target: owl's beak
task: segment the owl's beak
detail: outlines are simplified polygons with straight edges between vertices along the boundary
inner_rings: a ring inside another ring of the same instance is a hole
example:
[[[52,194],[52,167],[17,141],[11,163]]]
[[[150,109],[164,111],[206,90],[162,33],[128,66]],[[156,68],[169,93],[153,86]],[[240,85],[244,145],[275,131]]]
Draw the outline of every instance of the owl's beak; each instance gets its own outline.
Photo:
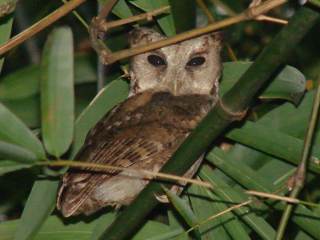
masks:
[[[173,95],[177,95],[179,92],[179,86],[181,85],[180,80],[181,82],[179,71],[175,70],[172,70],[166,74],[164,84],[167,89],[168,87],[168,89]]]
[[[178,83],[176,82],[178,82],[177,78],[174,78],[173,81],[173,89],[172,90],[174,95],[177,95],[178,87]]]

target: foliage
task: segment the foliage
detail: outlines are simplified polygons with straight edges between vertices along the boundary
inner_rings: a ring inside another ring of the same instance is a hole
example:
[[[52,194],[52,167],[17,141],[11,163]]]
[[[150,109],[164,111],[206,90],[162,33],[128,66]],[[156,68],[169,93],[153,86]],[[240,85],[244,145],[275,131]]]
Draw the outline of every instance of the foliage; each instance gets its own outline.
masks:
[[[94,124],[117,104],[128,96],[128,81],[122,77],[126,60],[109,68],[104,79],[105,87],[96,93],[98,75],[96,58],[88,43],[88,34],[75,17],[71,14],[60,22],[70,27],[55,25],[53,29],[47,29],[29,42],[7,54],[0,81],[0,233],[0,239],[97,239],[116,217],[115,211],[107,209],[89,217],[81,216],[64,220],[54,208],[60,176],[65,170],[36,166],[38,162],[63,158],[72,159],[83,143],[87,133]],[[286,194],[286,184],[299,162],[314,96],[313,86],[317,84],[320,60],[317,51],[320,42],[316,26],[297,47],[288,61],[290,65],[282,67],[252,105],[248,116],[243,123],[234,125],[208,150],[205,161],[196,178],[210,182],[213,190],[192,184],[180,197],[167,193],[172,204],[157,207],[132,239],[274,239],[281,213],[285,206],[284,202],[272,200],[260,201],[252,197],[253,203],[228,211],[230,207],[248,200],[247,189],[271,193]],[[226,48],[223,53],[224,67],[220,90],[221,96],[230,89],[251,65],[257,55],[282,27],[271,23],[252,21],[235,25],[225,30],[226,40],[240,61],[231,62]],[[155,28],[170,36],[197,26],[205,25],[207,21],[204,13],[199,7],[193,12],[196,1],[188,1],[190,5],[185,6],[179,1],[119,0],[109,20],[124,18],[171,4],[173,14],[160,15],[151,22],[141,23]],[[25,1],[18,4],[15,14],[10,14],[0,19],[0,43],[6,42],[12,30],[21,32],[21,22],[36,22],[54,10],[60,3],[56,1],[44,4],[40,1]],[[290,239],[319,239],[320,213],[318,208],[310,208],[299,204],[291,218],[286,237]],[[306,186],[299,198],[309,202],[318,203],[320,194],[318,184],[319,179],[320,137],[318,126],[313,144]],[[222,19],[235,12],[242,12],[248,6],[246,1],[207,1],[205,3],[215,19]],[[125,36],[132,26],[125,26],[111,32],[106,42],[113,51],[126,47]],[[96,14],[94,1],[89,1],[77,10],[88,21]],[[300,7],[289,4],[273,11],[273,16],[288,18],[287,13]],[[12,29],[13,17],[18,24]],[[35,55],[41,56],[41,61],[37,63]],[[186,232],[191,227],[195,227],[194,231]],[[212,220],[205,220],[216,215]]]

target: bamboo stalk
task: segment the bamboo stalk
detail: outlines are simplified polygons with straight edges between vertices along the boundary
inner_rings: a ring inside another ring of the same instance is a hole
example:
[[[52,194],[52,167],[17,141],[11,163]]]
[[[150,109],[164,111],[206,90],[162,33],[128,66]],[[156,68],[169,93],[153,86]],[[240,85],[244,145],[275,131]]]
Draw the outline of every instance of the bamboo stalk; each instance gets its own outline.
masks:
[[[301,161],[293,177],[293,189],[289,196],[291,198],[297,198],[303,187],[305,180],[308,162],[310,155],[312,145],[312,141],[314,136],[317,122],[319,116],[320,104],[320,85],[318,82],[318,85],[314,100],[313,106],[310,119],[309,124],[305,138],[304,142],[304,146],[302,154]],[[282,240],[291,214],[294,206],[292,204],[288,204],[281,218],[279,226],[277,233],[276,240]]]
[[[290,21],[257,58],[256,62],[253,64],[228,93],[223,96],[222,103],[217,105],[203,120],[191,134],[173,156],[162,169],[161,172],[180,175],[186,172],[196,160],[217,137],[222,134],[229,125],[243,110],[247,108],[258,92],[268,81],[269,79],[285,61],[289,53],[293,50],[303,37],[319,18],[319,14],[311,9],[305,8],[301,8],[292,18]],[[151,182],[139,195],[131,205],[127,207],[105,231],[98,239],[128,239],[131,235],[145,220],[148,214],[158,203],[154,196],[155,193],[161,192],[161,187],[158,183]]]

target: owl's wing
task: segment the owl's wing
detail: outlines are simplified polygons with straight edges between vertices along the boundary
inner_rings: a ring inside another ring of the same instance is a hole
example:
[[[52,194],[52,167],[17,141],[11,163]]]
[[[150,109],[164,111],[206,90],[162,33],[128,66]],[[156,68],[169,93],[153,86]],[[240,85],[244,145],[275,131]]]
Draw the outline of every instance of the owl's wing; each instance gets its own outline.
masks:
[[[158,169],[167,161],[205,113],[203,109],[210,102],[206,96],[196,95],[191,98],[187,96],[175,97],[166,92],[159,92],[152,94],[145,92],[128,99],[120,105],[114,113],[101,120],[89,133],[84,146],[75,159],[92,163],[108,164],[116,167],[145,169]],[[101,184],[119,173],[120,171],[94,172],[89,169],[82,169],[79,171],[72,170],[64,176],[62,185],[59,192],[57,206],[62,212],[64,216],[70,216],[81,212],[85,212],[86,208],[98,209],[99,204],[92,202],[96,199],[91,196],[94,192]],[[89,202],[94,205],[83,209]]]
[[[166,153],[163,143],[161,143],[148,136],[144,138],[137,136],[137,132],[142,130],[131,128],[130,129],[121,131],[121,133],[111,137],[103,139],[96,143],[91,145],[89,144],[85,145],[82,151],[78,155],[76,159],[79,160],[84,160],[87,162],[112,165],[113,166],[127,168],[137,163],[154,158],[160,154],[165,158]],[[62,210],[63,216],[70,216],[74,214],[92,194],[97,186],[101,185],[105,180],[119,173],[119,171],[112,170],[102,173],[93,172],[88,168],[80,171],[69,171],[63,178],[63,183],[58,194],[57,208]]]

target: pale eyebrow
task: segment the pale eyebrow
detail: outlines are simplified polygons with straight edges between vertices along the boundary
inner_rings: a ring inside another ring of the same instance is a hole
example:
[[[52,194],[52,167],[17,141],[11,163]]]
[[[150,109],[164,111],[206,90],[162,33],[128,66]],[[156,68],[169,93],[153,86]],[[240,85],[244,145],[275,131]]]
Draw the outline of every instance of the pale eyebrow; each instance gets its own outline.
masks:
[[[164,52],[160,49],[155,49],[157,50],[150,51],[145,53],[145,54],[150,55],[151,54],[155,54],[160,56],[165,59],[166,59],[166,56]]]
[[[189,58],[191,57],[198,56],[207,55],[209,51],[208,50],[208,49],[199,48],[200,49],[195,49],[189,54]]]

